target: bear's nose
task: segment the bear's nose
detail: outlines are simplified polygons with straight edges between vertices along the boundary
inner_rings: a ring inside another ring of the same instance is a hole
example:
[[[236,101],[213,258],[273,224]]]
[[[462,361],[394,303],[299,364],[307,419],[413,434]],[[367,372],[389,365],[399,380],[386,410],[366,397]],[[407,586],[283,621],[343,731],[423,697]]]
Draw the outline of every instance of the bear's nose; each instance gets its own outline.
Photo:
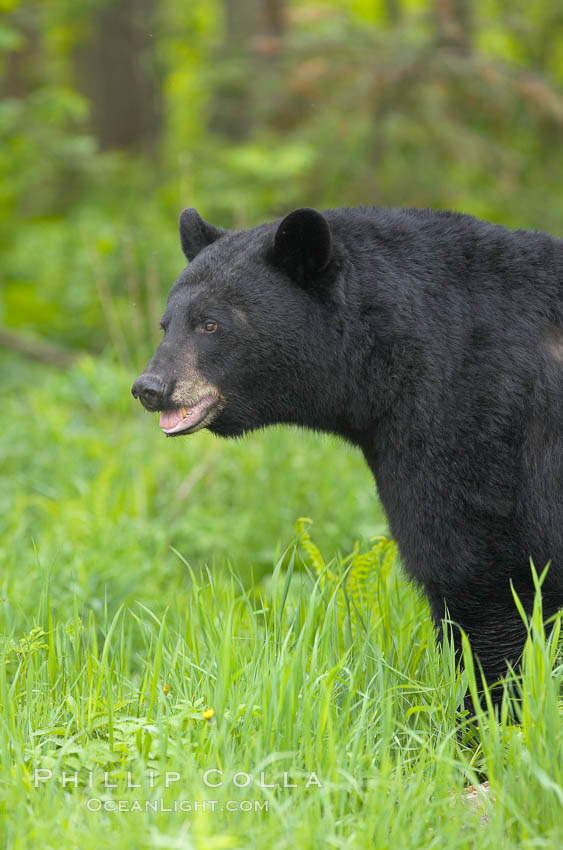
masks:
[[[161,410],[163,405],[163,401],[166,395],[167,387],[165,383],[154,375],[148,375],[142,374],[134,383],[131,389],[132,395],[140,400],[143,405],[147,410],[152,411]]]

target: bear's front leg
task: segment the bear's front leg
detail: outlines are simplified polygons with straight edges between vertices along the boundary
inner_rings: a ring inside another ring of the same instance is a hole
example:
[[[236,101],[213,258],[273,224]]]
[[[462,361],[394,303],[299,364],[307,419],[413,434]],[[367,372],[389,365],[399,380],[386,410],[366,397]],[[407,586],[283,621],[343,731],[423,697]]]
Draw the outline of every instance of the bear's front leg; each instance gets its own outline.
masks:
[[[500,705],[503,694],[502,682],[508,671],[508,664],[518,672],[527,635],[527,628],[516,606],[509,581],[492,588],[485,588],[483,593],[476,594],[474,590],[448,598],[436,588],[429,588],[427,592],[436,629],[440,640],[443,635],[444,619],[451,630],[457,658],[462,661],[461,629],[468,636],[474,657],[478,661],[475,665],[478,691],[483,695],[483,686],[480,665],[494,705]],[[549,574],[542,587],[542,607],[547,637],[551,632],[553,624],[549,621],[559,610],[557,589],[550,580]],[[525,587],[520,580],[517,592],[527,617],[532,615],[535,588],[531,573],[529,582]],[[472,708],[469,695],[466,700],[466,707]]]

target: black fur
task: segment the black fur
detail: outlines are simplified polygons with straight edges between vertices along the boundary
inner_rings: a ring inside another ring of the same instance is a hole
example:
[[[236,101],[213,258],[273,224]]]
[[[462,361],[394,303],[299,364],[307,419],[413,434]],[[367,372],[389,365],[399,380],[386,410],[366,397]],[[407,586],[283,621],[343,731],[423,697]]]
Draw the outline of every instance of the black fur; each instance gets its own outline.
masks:
[[[182,212],[180,217],[179,228],[182,249],[187,259],[191,262],[201,250],[221,236],[225,231],[210,224],[202,219],[194,208],[186,208]]]
[[[196,258],[176,282],[170,294],[164,320],[167,334],[150,367],[172,388],[187,352],[195,353],[198,369],[221,393],[226,403],[208,427],[217,435],[232,436],[274,423],[293,423],[338,434],[361,448],[371,469],[409,576],[425,589],[437,626],[446,609],[468,634],[490,682],[505,673],[507,660],[518,662],[526,631],[512,599],[511,580],[528,612],[533,600],[530,557],[539,571],[552,560],[543,588],[544,613],[547,618],[563,605],[563,241],[543,233],[510,230],[456,213],[378,207],[295,212],[283,220],[244,231],[221,232],[199,219],[181,234],[185,253]],[[219,324],[212,336],[195,332],[209,316]]]

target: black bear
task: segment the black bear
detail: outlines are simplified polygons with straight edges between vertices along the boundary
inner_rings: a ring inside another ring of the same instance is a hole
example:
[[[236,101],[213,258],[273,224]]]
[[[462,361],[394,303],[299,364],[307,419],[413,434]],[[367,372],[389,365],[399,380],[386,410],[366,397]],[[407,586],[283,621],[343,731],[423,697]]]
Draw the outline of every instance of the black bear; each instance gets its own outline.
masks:
[[[526,631],[513,599],[512,585],[529,613],[534,594],[530,558],[539,572],[551,561],[542,590],[546,619],[563,606],[563,240],[539,232],[513,231],[458,213],[372,207],[318,211],[304,207],[277,221],[240,231],[225,231],[204,221],[194,209],[185,209],[180,218],[181,244],[189,264],[172,287],[162,321],[164,337],[146,370],[131,388],[147,410],[161,411],[160,424],[167,436],[186,434],[205,428],[226,438],[278,422],[333,432],[361,448],[372,471],[407,572],[426,592],[437,627],[446,613],[466,631],[490,683],[506,672],[506,662],[519,663]]]

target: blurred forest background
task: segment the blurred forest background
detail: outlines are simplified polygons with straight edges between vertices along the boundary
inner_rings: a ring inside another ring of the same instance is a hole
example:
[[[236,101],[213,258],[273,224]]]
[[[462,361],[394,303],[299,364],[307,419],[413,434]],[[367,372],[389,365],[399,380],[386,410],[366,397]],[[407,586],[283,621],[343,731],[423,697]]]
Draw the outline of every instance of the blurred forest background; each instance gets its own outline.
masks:
[[[563,233],[563,4],[553,0],[349,0],[82,0],[0,0],[0,229],[1,275],[0,326],[3,343],[57,358],[57,351],[34,347],[28,336],[95,353],[108,348],[135,373],[159,336],[158,321],[165,293],[183,265],[175,226],[180,209],[191,204],[214,223],[238,228],[280,216],[299,204],[322,207],[369,204],[454,208],[509,225]]]

